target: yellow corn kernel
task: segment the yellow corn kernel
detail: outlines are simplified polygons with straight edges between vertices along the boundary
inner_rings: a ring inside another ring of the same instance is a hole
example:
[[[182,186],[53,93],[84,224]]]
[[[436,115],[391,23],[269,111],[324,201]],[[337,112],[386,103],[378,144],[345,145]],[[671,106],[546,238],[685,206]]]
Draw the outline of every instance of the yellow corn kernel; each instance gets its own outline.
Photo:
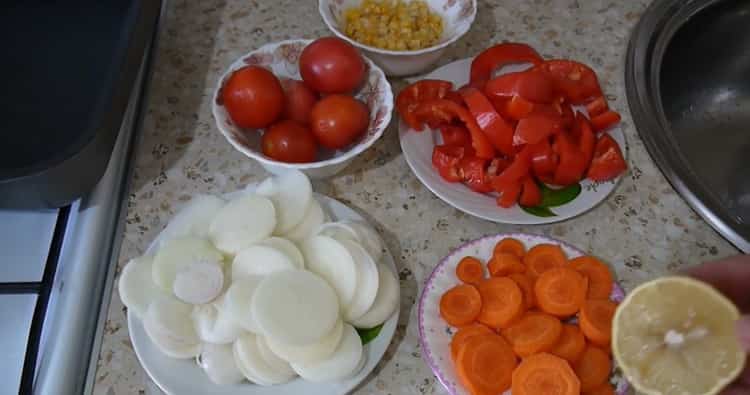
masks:
[[[440,15],[432,11],[424,0],[405,1],[401,0],[363,0],[359,7],[353,7],[344,11],[344,21],[342,29],[346,35],[364,44],[391,50],[413,50],[425,48],[434,45],[441,38],[443,31],[443,22]]]

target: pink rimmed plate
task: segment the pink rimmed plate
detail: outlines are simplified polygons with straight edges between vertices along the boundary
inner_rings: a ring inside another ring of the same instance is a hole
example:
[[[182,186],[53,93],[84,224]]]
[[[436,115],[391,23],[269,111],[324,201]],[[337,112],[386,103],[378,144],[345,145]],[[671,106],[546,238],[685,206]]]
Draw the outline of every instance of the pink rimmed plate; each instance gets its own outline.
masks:
[[[559,245],[570,259],[586,254],[583,251],[565,242],[540,235],[520,233],[506,233],[485,237],[465,243],[453,251],[441,260],[426,280],[420,297],[418,309],[418,319],[420,342],[423,358],[430,367],[437,378],[451,395],[470,395],[460,382],[455,372],[455,368],[450,356],[450,340],[458,329],[447,324],[440,315],[439,310],[440,299],[444,292],[460,283],[454,272],[461,258],[468,256],[474,256],[486,261],[491,257],[495,245],[503,238],[511,237],[523,242],[527,250],[535,245],[545,243]],[[610,379],[618,395],[627,395],[630,387],[624,378],[615,367]],[[625,295],[623,290],[616,282],[610,299],[616,302],[622,301]],[[505,395],[511,395],[508,390]]]

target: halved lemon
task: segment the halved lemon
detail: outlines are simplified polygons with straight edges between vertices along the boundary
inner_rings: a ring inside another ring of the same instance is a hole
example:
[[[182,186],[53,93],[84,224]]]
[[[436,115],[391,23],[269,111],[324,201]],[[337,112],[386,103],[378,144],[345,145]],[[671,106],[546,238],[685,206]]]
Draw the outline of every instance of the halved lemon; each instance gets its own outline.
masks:
[[[686,277],[665,277],[643,284],[630,293],[618,308],[613,321],[613,353],[624,374],[640,393],[651,395],[711,395],[719,392],[736,378],[742,371],[747,357],[737,338],[735,324],[741,314],[732,302],[708,284]]]

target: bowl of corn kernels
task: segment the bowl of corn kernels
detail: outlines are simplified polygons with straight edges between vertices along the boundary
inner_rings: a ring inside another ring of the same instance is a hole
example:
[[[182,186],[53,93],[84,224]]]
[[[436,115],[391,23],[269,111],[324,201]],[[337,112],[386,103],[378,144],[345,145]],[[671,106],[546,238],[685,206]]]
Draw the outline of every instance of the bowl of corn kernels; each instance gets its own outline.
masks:
[[[390,76],[402,76],[416,74],[424,71],[438,60],[447,47],[456,41],[468,31],[476,16],[477,8],[477,0],[319,0],[319,11],[325,23],[332,32],[360,49]]]

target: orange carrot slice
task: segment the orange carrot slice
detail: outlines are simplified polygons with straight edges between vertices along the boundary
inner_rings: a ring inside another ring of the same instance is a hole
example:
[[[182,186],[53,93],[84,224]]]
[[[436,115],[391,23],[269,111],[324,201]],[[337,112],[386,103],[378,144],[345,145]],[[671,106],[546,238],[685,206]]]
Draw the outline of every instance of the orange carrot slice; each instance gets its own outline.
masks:
[[[563,326],[562,333],[557,343],[550,351],[553,355],[559,356],[572,364],[580,359],[586,348],[586,342],[583,334],[578,326],[570,324],[564,324]]]
[[[587,300],[583,305],[579,314],[579,325],[585,337],[592,343],[598,346],[608,348],[611,340],[612,321],[616,310],[616,304],[608,300]]]
[[[538,278],[535,284],[535,295],[538,306],[544,311],[550,314],[560,317],[567,317],[573,315],[578,312],[585,300],[587,290],[586,279],[579,273],[569,267],[557,267],[546,271]]]
[[[472,285],[466,284],[461,284],[450,289],[443,294],[440,301],[440,314],[450,325],[457,326],[465,325],[473,322],[479,314],[482,308],[482,299],[477,288]]]
[[[492,328],[505,328],[522,314],[523,308],[523,298],[521,290],[514,281],[506,277],[492,277],[479,284],[478,289],[481,296],[482,304],[481,311],[478,317],[478,321]]]
[[[610,295],[612,291],[614,282],[612,273],[608,266],[595,257],[589,256],[582,256],[569,261],[572,268],[588,278],[589,284],[587,295],[587,299],[609,299]]]
[[[534,277],[538,277],[543,273],[551,268],[564,266],[567,262],[565,255],[561,248],[559,246],[550,244],[540,244],[531,248],[524,257],[523,261],[527,268],[527,272]]]
[[[482,262],[474,257],[468,256],[461,259],[456,269],[456,274],[459,279],[465,283],[470,284],[477,284],[484,279],[484,271]]]
[[[524,359],[514,372],[512,378],[512,389],[511,391],[513,395],[580,395],[580,382],[571,368],[565,360],[551,354],[545,353],[541,353]]]
[[[457,374],[462,383],[469,389],[472,394],[500,394],[511,388],[513,373],[517,366],[518,362],[516,357],[507,341],[497,334],[472,336],[461,349],[456,359]]]
[[[605,382],[605,383],[591,390],[587,391],[582,394],[586,395],[615,395],[615,392],[613,387],[609,382]]]
[[[507,253],[499,253],[492,256],[488,264],[488,269],[491,276],[500,277],[506,276],[513,273],[523,273],[527,270],[520,258],[513,254]]]
[[[529,276],[525,274],[517,273],[513,273],[507,276],[514,281],[518,285],[522,292],[524,301],[524,306],[526,310],[533,308],[536,304],[534,292],[534,280]]]
[[[460,350],[470,338],[479,335],[494,334],[493,331],[483,324],[476,323],[460,328],[458,331],[451,339],[451,359],[455,362]]]
[[[510,342],[515,353],[521,357],[527,357],[537,353],[550,351],[554,347],[561,335],[562,331],[562,325],[558,318],[542,313],[525,313],[518,322],[501,331],[502,335]]]
[[[496,244],[493,251],[493,255],[500,253],[510,253],[515,255],[519,258],[523,258],[526,252],[524,244],[520,241],[516,239],[508,237],[501,240]]]
[[[609,355],[599,348],[590,345],[586,347],[582,357],[572,366],[581,384],[581,391],[585,392],[594,389],[607,382],[611,372],[612,364]]]

